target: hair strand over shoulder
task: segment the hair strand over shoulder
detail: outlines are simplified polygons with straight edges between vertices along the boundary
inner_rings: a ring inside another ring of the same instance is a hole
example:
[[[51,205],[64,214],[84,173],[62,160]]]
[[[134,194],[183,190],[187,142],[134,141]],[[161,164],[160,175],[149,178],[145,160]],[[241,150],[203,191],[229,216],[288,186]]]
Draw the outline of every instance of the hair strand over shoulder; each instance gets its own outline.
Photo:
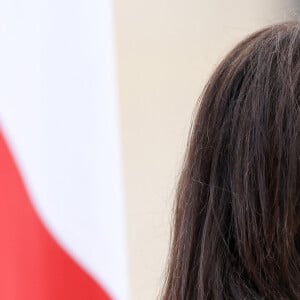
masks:
[[[300,148],[300,25],[296,22],[288,22],[270,26],[254,33],[241,42],[227,55],[214,72],[205,88],[192,126],[187,149],[177,189],[174,216],[174,223],[168,268],[163,294],[163,300],[256,299],[300,299]]]

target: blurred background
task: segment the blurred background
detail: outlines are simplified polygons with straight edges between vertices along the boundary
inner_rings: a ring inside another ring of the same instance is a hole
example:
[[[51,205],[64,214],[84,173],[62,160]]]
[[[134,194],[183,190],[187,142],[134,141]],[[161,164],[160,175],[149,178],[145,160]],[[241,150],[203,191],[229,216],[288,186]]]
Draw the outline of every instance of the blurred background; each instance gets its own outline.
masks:
[[[215,0],[205,1],[153,0],[149,1],[133,0],[0,0],[0,242],[0,299],[20,300],[113,299],[151,300],[158,299],[163,283],[170,239],[172,208],[177,180],[179,175],[194,108],[204,85],[219,62],[236,43],[252,32],[272,23],[290,20],[299,20],[299,0]]]

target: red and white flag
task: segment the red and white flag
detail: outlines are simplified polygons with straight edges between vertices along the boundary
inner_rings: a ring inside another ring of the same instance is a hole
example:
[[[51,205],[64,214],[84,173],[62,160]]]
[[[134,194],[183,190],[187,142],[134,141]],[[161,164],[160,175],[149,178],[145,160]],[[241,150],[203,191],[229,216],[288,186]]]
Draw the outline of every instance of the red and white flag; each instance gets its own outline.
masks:
[[[124,197],[121,164],[117,87],[116,82],[112,0],[1,0],[0,6],[0,205],[0,300],[77,300],[128,299],[128,279],[125,228]]]

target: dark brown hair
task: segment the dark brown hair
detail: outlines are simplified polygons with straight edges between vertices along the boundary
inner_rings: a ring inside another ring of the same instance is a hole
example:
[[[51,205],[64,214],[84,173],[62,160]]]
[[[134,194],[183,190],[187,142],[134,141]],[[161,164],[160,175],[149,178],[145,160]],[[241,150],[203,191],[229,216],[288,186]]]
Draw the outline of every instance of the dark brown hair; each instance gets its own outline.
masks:
[[[171,250],[163,296],[163,300],[218,299],[300,299],[300,194],[300,142],[299,138],[300,122],[300,25],[296,22],[288,22],[270,26],[251,35],[237,45],[218,66],[208,82],[200,99],[192,125],[183,166],[177,188]]]

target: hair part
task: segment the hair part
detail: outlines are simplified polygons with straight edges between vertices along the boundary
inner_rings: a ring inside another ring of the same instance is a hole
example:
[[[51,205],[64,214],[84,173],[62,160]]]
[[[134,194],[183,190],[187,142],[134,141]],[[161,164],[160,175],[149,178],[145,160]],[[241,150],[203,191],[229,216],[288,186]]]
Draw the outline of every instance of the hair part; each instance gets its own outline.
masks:
[[[209,80],[199,101],[199,106],[191,128],[186,152],[177,188],[174,215],[174,221],[167,274],[163,294],[163,300],[212,299],[300,299],[300,205],[299,196],[300,188],[299,179],[300,139],[300,26],[298,22],[288,22],[270,26],[252,34],[237,45],[221,62]]]

